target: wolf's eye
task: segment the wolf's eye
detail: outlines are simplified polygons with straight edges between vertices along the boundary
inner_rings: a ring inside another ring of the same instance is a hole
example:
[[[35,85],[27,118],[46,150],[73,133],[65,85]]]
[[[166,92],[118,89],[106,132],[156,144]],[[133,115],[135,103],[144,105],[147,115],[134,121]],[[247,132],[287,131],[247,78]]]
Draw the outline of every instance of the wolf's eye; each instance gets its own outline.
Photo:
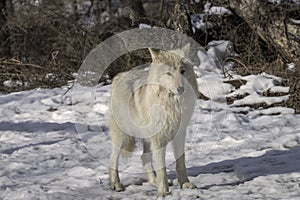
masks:
[[[166,74],[170,76],[172,76],[171,72],[167,72]]]
[[[180,72],[182,74],[184,74],[186,71],[183,69],[181,69]]]

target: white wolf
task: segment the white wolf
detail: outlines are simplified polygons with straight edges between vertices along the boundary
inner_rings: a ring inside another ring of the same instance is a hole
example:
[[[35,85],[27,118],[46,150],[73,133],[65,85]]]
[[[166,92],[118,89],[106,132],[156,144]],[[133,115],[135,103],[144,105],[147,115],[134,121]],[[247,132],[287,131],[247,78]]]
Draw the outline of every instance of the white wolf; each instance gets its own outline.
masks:
[[[112,94],[110,104],[110,118],[109,122],[112,145],[112,151],[110,159],[109,180],[111,189],[118,191],[123,191],[124,187],[120,182],[118,171],[118,162],[120,153],[124,154],[132,152],[136,138],[141,138],[143,145],[142,163],[147,177],[150,183],[157,186],[158,196],[166,196],[169,192],[165,161],[166,145],[171,142],[173,146],[176,163],[176,171],[179,183],[181,188],[197,188],[194,184],[189,181],[186,172],[184,148],[186,129],[194,109],[194,106],[198,92],[195,76],[192,66],[185,58],[189,51],[191,45],[188,44],[180,49],[168,51],[149,49],[153,61],[150,65],[148,71],[143,69],[138,69],[118,74],[113,80],[112,87]],[[154,170],[152,164],[152,159],[155,161]]]

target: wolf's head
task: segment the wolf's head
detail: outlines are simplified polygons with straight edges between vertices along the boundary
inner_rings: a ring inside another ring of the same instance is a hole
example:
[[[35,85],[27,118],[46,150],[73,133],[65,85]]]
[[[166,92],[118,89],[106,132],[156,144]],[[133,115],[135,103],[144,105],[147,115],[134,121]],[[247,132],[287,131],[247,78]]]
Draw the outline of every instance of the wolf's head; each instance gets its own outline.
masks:
[[[150,69],[149,80],[163,85],[169,89],[175,94],[180,95],[184,92],[187,86],[186,79],[191,86],[192,86],[194,90],[198,92],[195,76],[192,65],[187,58],[188,58],[190,49],[190,44],[186,44],[183,48],[169,51],[152,49],[150,48],[149,50],[151,54],[152,59],[152,63]]]

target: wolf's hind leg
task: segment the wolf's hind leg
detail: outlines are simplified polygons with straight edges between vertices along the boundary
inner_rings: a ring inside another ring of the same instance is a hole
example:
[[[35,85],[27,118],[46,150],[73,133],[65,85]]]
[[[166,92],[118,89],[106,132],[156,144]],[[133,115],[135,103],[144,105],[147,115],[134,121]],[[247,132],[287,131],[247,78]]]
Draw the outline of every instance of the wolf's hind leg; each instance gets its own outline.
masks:
[[[152,162],[153,161],[152,157],[152,153],[150,149],[150,144],[145,141],[143,141],[143,153],[141,157],[144,169],[146,175],[148,180],[152,185],[157,186],[156,177],[156,176],[153,169]]]

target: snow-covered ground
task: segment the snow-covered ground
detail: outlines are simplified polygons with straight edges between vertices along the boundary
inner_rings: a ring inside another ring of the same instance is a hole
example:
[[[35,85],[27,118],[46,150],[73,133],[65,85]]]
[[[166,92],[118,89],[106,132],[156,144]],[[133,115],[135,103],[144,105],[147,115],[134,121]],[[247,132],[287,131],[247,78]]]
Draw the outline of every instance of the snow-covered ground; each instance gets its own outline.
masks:
[[[199,90],[212,100],[198,100],[187,134],[186,151],[187,168],[190,179],[197,185],[198,189],[190,190],[181,190],[178,186],[176,179],[174,161],[170,150],[167,154],[167,169],[170,180],[173,184],[170,188],[172,194],[164,199],[300,199],[300,116],[294,114],[292,109],[281,107],[270,107],[266,109],[254,109],[251,105],[261,103],[268,105],[284,101],[288,98],[288,89],[280,86],[280,78],[265,74],[240,77],[229,71],[233,79],[244,80],[240,87],[235,87],[227,82],[229,79],[224,77],[221,65],[230,69],[230,63],[220,63],[222,56],[217,52],[224,52],[229,45],[225,42],[219,42],[208,49],[207,53],[199,52],[202,64],[194,69],[198,77]],[[110,142],[108,134],[107,119],[108,102],[110,95],[110,85],[104,86],[100,85],[94,88],[77,87],[65,94],[67,87],[52,89],[39,89],[9,94],[0,96],[0,199],[114,199],[156,199],[156,189],[145,180],[140,159],[141,151],[141,145],[137,146],[136,150],[128,160],[121,159],[120,167],[121,179],[127,191],[117,193],[110,190],[108,184],[108,162],[110,151]],[[226,99],[240,97],[230,104],[226,104]],[[273,92],[278,92],[283,95],[269,95]]]

